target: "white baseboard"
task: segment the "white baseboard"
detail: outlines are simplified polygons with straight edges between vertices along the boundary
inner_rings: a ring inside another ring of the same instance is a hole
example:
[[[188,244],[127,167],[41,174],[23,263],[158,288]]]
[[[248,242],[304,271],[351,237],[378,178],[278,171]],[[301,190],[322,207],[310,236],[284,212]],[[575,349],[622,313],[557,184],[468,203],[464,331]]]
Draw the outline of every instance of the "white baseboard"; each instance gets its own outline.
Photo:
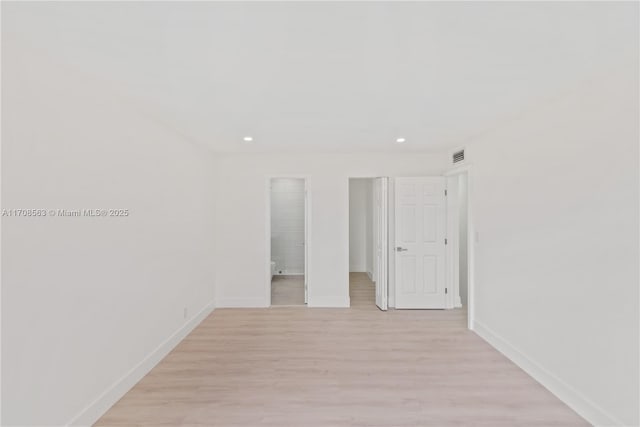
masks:
[[[67,424],[69,426],[91,426],[105,413],[138,382],[147,374],[172,350],[199,324],[213,311],[214,307],[213,303],[210,303],[175,332],[128,372],[114,383],[96,399],[86,407]]]
[[[268,302],[261,298],[222,298],[216,301],[216,308],[264,308],[269,307]],[[340,308],[350,307],[350,301],[349,297],[345,298],[337,297],[310,297],[309,300],[308,307]]]
[[[355,265],[357,266],[350,266],[349,271],[349,272],[356,273],[362,273],[366,272],[366,267],[364,266],[359,266]]]
[[[463,307],[462,306],[461,298],[460,296],[456,296],[455,298],[454,307],[459,308]]]
[[[332,296],[328,297],[317,297],[309,298],[308,307],[325,308],[350,308],[350,298],[347,296],[346,298],[340,297],[335,297]]]
[[[263,298],[250,297],[248,298],[221,298],[216,301],[216,308],[264,308],[269,306],[267,301]]]
[[[493,331],[475,318],[473,331],[513,362],[546,388],[568,406],[594,426],[624,426],[624,424],[595,404],[580,393],[571,386],[560,379],[520,351],[506,340]]]

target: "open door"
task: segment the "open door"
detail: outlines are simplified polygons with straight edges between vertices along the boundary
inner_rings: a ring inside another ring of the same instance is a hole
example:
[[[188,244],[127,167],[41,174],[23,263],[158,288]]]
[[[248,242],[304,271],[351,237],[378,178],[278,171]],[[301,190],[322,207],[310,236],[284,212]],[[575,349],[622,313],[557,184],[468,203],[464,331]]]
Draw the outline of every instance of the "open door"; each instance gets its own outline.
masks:
[[[309,196],[308,191],[306,188],[306,183],[305,181],[304,202],[304,239],[303,243],[304,247],[304,303],[308,305],[308,286],[309,270],[308,266],[309,252],[309,226],[310,228],[309,220],[310,216],[309,209]]]
[[[376,304],[381,310],[386,311],[388,307],[388,178],[384,177],[374,179],[374,217],[375,231],[374,235],[375,243],[374,247],[376,260],[375,267],[376,271],[375,274],[376,280],[375,284],[376,298]]]
[[[447,296],[445,268],[446,228],[446,186],[444,177],[395,178],[395,307],[399,309],[445,309]]]

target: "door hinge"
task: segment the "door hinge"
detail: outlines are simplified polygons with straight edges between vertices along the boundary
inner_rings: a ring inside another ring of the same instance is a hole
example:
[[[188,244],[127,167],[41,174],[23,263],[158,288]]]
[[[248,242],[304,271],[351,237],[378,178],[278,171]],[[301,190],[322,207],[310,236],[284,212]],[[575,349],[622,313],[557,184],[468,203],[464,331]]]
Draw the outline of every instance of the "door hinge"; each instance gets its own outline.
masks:
[[[445,294],[449,293],[448,292],[448,290],[446,287],[445,289]]]
[[[446,190],[445,188],[444,193],[446,197],[448,193],[447,194],[447,189]]]
[[[446,237],[444,241],[445,245],[449,244],[448,243],[448,241]]]

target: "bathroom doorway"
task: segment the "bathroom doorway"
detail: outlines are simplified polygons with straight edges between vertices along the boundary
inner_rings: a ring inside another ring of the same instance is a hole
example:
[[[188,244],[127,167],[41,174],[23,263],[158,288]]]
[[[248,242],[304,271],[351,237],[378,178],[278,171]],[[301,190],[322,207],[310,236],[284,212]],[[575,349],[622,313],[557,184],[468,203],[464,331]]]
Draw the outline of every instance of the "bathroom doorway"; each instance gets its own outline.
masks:
[[[269,179],[269,255],[269,278],[270,306],[304,306],[308,299],[307,265],[308,251],[307,245],[308,225],[307,210],[308,201],[305,178],[296,178],[283,177]]]

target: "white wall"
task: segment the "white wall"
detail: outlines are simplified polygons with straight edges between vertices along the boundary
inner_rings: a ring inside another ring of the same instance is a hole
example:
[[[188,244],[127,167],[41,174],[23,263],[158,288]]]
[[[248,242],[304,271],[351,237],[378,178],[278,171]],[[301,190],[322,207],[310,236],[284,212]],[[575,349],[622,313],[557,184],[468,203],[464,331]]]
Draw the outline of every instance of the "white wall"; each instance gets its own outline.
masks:
[[[44,209],[129,209],[128,217],[2,217],[2,426],[65,425],[73,420],[89,425],[140,377],[190,328],[211,309],[214,293],[214,226],[213,159],[208,153],[156,121],[139,114],[129,101],[115,97],[116,88],[59,64],[44,51],[34,51],[14,37],[10,30],[3,28],[2,68],[2,204],[5,209],[33,208]]]
[[[291,179],[273,178],[271,182],[271,260],[276,262],[276,274],[291,275],[299,275],[304,274],[304,229],[305,225],[304,198],[305,185],[303,179]]]
[[[217,215],[218,267],[216,277],[216,306],[267,306],[269,299],[269,271],[267,263],[268,237],[266,233],[267,183],[270,176],[306,176],[311,208],[309,247],[309,306],[348,306],[349,238],[349,177],[360,177],[440,174],[446,166],[446,156],[441,154],[401,153],[339,154],[278,154],[257,153],[253,154],[223,154],[217,160],[217,174],[227,190],[219,193]]]
[[[370,205],[371,193],[371,179],[356,178],[349,180],[349,258],[350,272],[363,272],[372,271],[367,269],[372,263],[371,259],[367,258],[372,255],[372,251],[371,247],[373,243],[372,238],[372,206]]]
[[[473,216],[479,239],[476,248],[476,329],[529,371],[591,422],[600,425],[639,425],[639,292],[638,204],[639,152],[638,62],[637,47],[629,62],[621,64],[610,73],[580,86],[470,143],[467,147],[467,158],[473,165],[470,186]]]

